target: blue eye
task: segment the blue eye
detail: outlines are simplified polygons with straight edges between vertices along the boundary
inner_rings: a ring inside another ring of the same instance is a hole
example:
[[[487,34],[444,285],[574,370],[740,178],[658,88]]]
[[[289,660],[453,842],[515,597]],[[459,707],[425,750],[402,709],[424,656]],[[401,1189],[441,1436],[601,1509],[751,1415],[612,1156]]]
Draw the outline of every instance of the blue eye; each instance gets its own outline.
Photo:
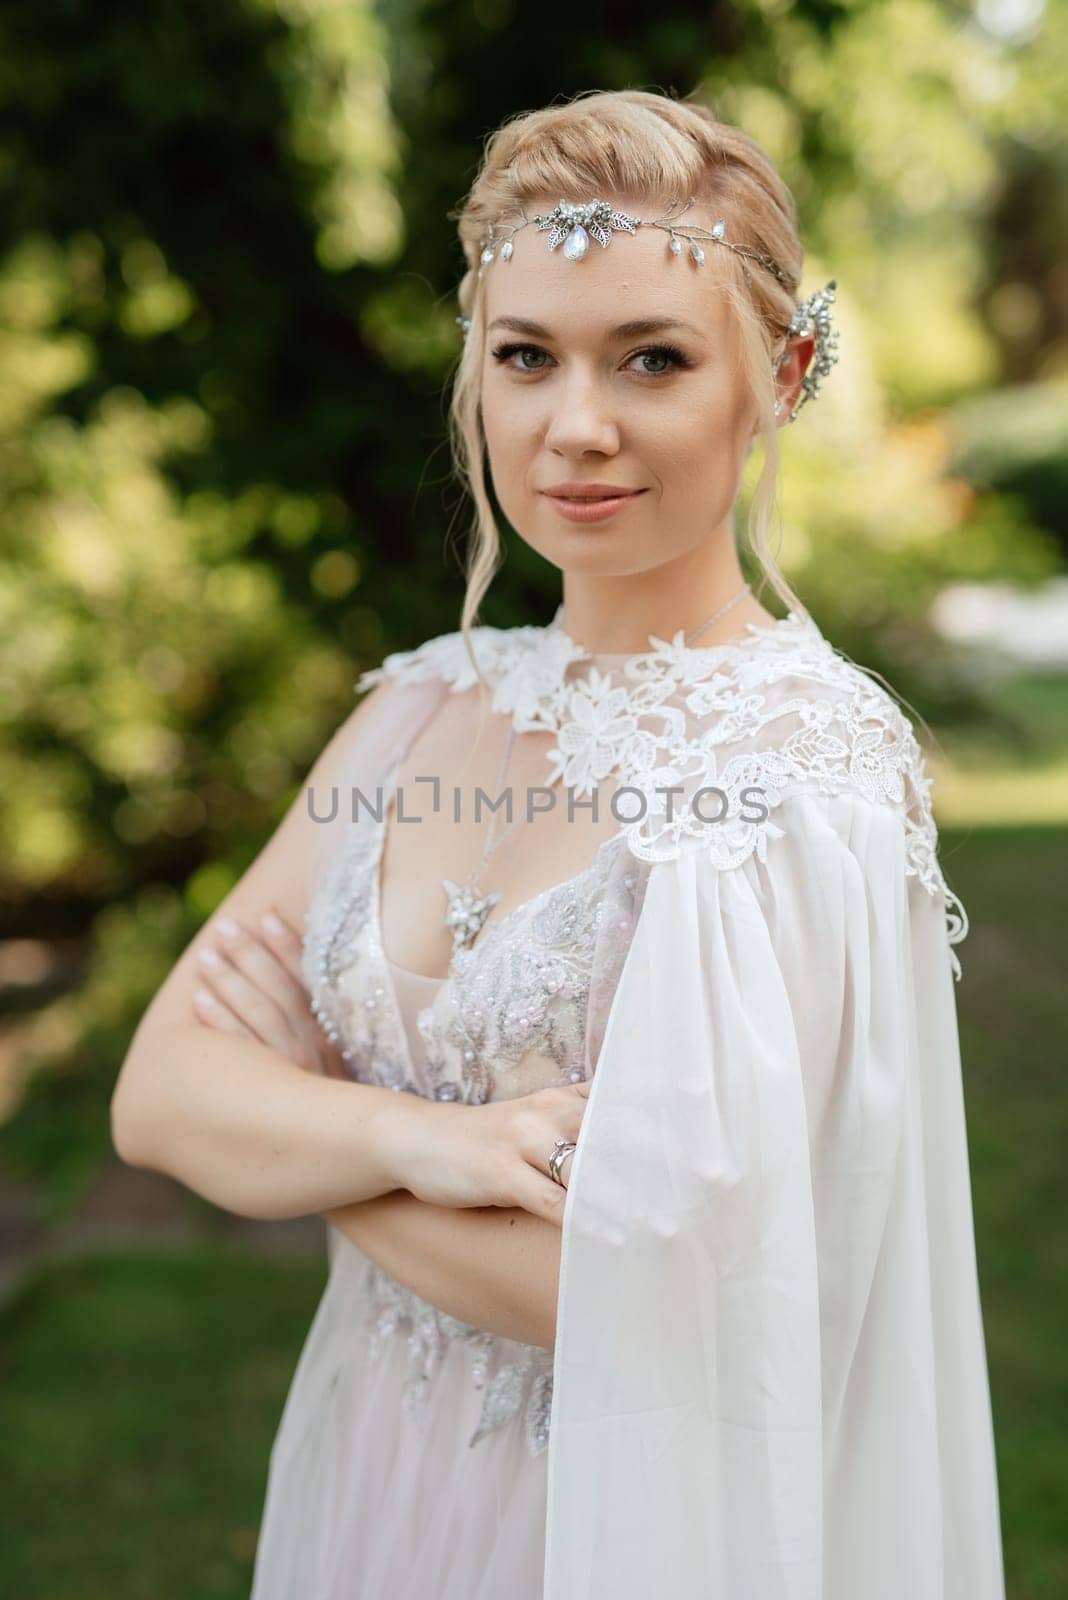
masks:
[[[500,346],[492,352],[496,360],[502,363],[507,362],[513,355],[530,353],[543,356],[547,353],[535,345],[513,343]],[[523,365],[515,369],[521,371],[540,370]]]
[[[689,367],[690,363],[682,351],[674,345],[666,344],[648,347],[636,353],[632,360],[651,356],[667,358],[669,365],[661,371],[669,371],[673,368],[682,368]],[[651,376],[659,376],[658,372],[647,374]]]
[[[646,347],[634,353],[628,360],[633,361],[649,357],[666,358],[667,365],[654,371],[641,371],[637,375],[652,378],[666,377],[674,371],[691,367],[692,363],[682,350],[671,344],[660,344]],[[548,354],[540,347],[532,344],[506,343],[493,348],[492,354],[495,360],[503,366],[511,361],[512,357],[531,355],[544,358]],[[531,367],[524,362],[511,368],[518,373],[533,373],[545,370],[544,363]]]

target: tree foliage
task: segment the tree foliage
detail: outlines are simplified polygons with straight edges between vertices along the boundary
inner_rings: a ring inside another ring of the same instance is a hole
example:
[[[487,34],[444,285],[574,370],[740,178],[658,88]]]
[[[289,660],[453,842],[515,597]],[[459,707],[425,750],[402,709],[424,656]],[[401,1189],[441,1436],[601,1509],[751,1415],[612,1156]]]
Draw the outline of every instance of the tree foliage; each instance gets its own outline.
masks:
[[[843,355],[820,400],[785,437],[781,559],[825,629],[939,714],[971,705],[925,623],[928,601],[956,574],[1037,580],[1062,565],[1067,542],[1063,408],[1068,311],[1063,262],[1065,80],[1050,65],[1068,32],[1062,0],[1017,36],[939,0],[756,0],[706,8],[617,6],[576,29],[573,6],[442,0],[163,0],[148,8],[43,0],[0,19],[0,605],[4,739],[0,768],[7,937],[84,942],[69,993],[55,970],[21,990],[14,1108],[29,1068],[46,1068],[7,1134],[8,1150],[38,1171],[57,1171],[57,1148],[99,1147],[100,1118],[125,1037],[182,946],[258,850],[349,702],[357,672],[384,652],[457,625],[467,510],[449,473],[443,397],[456,353],[454,288],[463,263],[446,215],[470,181],[483,138],[504,116],[594,87],[633,86],[701,94],[763,142],[799,199],[812,289],[836,276]],[[509,557],[483,613],[502,625],[550,612],[558,578],[509,531]],[[1036,428],[1010,448],[1022,399]]]

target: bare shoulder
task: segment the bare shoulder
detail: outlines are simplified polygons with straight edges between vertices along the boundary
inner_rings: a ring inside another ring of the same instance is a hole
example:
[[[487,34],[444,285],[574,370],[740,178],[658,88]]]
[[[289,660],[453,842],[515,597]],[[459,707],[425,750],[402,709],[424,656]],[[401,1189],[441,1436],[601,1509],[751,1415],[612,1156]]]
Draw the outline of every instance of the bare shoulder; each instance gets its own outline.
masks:
[[[345,764],[355,742],[362,737],[366,728],[381,712],[387,701],[399,693],[398,681],[386,675],[375,680],[333,733],[308,774],[307,783],[329,783]],[[365,681],[362,677],[357,686]]]
[[[355,745],[395,688],[385,682],[365,695],[335,730],[297,791],[281,821],[249,867],[191,941],[152,1000],[138,1027],[138,1035],[150,1030],[188,1025],[195,1020],[193,997],[199,985],[198,952],[211,941],[215,921],[225,916],[247,929],[256,929],[262,916],[273,909],[302,936],[313,882],[311,865],[318,842],[306,795],[312,786],[328,787],[343,769]]]

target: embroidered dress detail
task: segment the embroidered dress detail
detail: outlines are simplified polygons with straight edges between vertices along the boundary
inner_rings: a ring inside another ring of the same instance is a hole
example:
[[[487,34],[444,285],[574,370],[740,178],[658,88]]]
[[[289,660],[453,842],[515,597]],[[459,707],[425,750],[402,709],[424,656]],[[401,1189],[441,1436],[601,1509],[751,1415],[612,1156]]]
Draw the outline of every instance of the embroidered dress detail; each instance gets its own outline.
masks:
[[[561,779],[581,797],[611,776],[620,782],[619,827],[635,857],[651,862],[671,860],[693,848],[708,852],[715,865],[726,870],[743,864],[754,852],[764,861],[769,841],[782,835],[773,815],[787,795],[810,788],[827,795],[854,792],[901,809],[907,836],[907,874],[944,899],[948,943],[957,945],[969,931],[966,910],[941,873],[928,776],[912,724],[886,689],[832,646],[813,621],[794,612],[768,628],[752,623],[740,638],[708,647],[686,647],[681,630],[669,642],[650,636],[651,649],[605,671],[558,626],[559,612],[547,628],[473,629],[472,643],[492,692],[493,711],[511,715],[517,731],[549,731],[556,736],[544,782]],[[406,683],[441,677],[457,693],[477,683],[461,633],[455,631],[393,655],[358,679],[358,690],[390,677]],[[954,976],[961,977],[960,959],[950,950]]]
[[[380,1359],[386,1343],[400,1330],[406,1334],[410,1367],[403,1392],[406,1411],[417,1421],[426,1419],[433,1382],[446,1348],[455,1340],[470,1350],[470,1379],[483,1398],[477,1427],[467,1442],[469,1447],[521,1416],[529,1454],[538,1455],[548,1444],[552,1389],[552,1351],[503,1339],[450,1316],[425,1301],[370,1262],[366,1276],[371,1359]]]
[[[591,868],[517,909],[523,913],[521,936],[517,936],[512,918],[488,925],[478,946],[455,955],[449,981],[417,1019],[435,1098],[479,1104],[505,1093],[509,1097],[551,1083],[579,1082],[585,1078],[585,1035],[591,971],[590,955],[606,905],[602,886],[611,853],[603,846]]]
[[[612,873],[623,840],[617,835],[605,840],[588,869],[542,892],[487,926],[473,948],[454,952],[448,976],[416,1020],[425,1055],[425,1075],[416,1072],[382,943],[380,923],[380,870],[389,806],[400,763],[396,760],[383,777],[381,798],[374,811],[364,808],[346,828],[306,913],[302,971],[314,1013],[357,1081],[443,1100],[475,1104],[587,1078],[590,1040],[599,1037],[608,996],[589,993],[595,953],[604,973],[617,974],[637,911],[636,879]],[[491,1334],[447,1315],[369,1263],[366,1274],[372,1359],[381,1357],[391,1334],[401,1328],[407,1337],[406,1407],[414,1418],[426,1414],[426,1400],[445,1348],[455,1340],[474,1352],[470,1381],[484,1392],[480,1422],[468,1444],[472,1446],[522,1413],[530,1451],[537,1454],[547,1444],[552,1391],[552,1352]]]
[[[314,900],[305,915],[302,973],[313,1013],[350,1068],[360,1062],[359,1079],[398,1091],[421,1092],[412,1072],[402,1024],[388,978],[375,928],[367,916],[379,846],[373,830],[355,823],[348,828],[341,847],[328,866]]]

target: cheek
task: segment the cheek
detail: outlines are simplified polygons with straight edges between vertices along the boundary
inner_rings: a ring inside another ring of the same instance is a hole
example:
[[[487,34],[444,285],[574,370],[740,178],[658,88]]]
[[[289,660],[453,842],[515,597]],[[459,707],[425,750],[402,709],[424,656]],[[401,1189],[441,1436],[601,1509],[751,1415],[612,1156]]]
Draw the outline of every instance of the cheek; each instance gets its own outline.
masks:
[[[714,443],[718,425],[706,406],[687,405],[661,410],[645,419],[644,424],[634,432],[632,440],[635,452],[669,489],[673,483],[693,483],[705,477],[716,454]]]
[[[717,385],[703,391],[691,391],[683,404],[663,411],[650,418],[641,433],[646,450],[657,459],[665,475],[695,483],[706,482],[734,469],[744,422],[739,412],[736,394]]]
[[[719,526],[737,499],[741,480],[741,463],[736,455],[730,435],[730,419],[688,413],[670,437],[661,437],[643,452],[643,468],[658,490],[655,501],[650,500],[646,515],[658,528],[658,548],[664,557],[692,550],[706,541],[710,526]]]
[[[503,457],[520,453],[535,432],[536,422],[533,406],[510,386],[491,382],[483,387],[482,406],[483,426],[488,448],[492,454]]]
[[[483,403],[486,413],[514,422],[524,418],[527,427],[539,404],[536,395],[537,383],[527,387],[521,382],[509,382],[504,373],[490,373],[483,380]]]

